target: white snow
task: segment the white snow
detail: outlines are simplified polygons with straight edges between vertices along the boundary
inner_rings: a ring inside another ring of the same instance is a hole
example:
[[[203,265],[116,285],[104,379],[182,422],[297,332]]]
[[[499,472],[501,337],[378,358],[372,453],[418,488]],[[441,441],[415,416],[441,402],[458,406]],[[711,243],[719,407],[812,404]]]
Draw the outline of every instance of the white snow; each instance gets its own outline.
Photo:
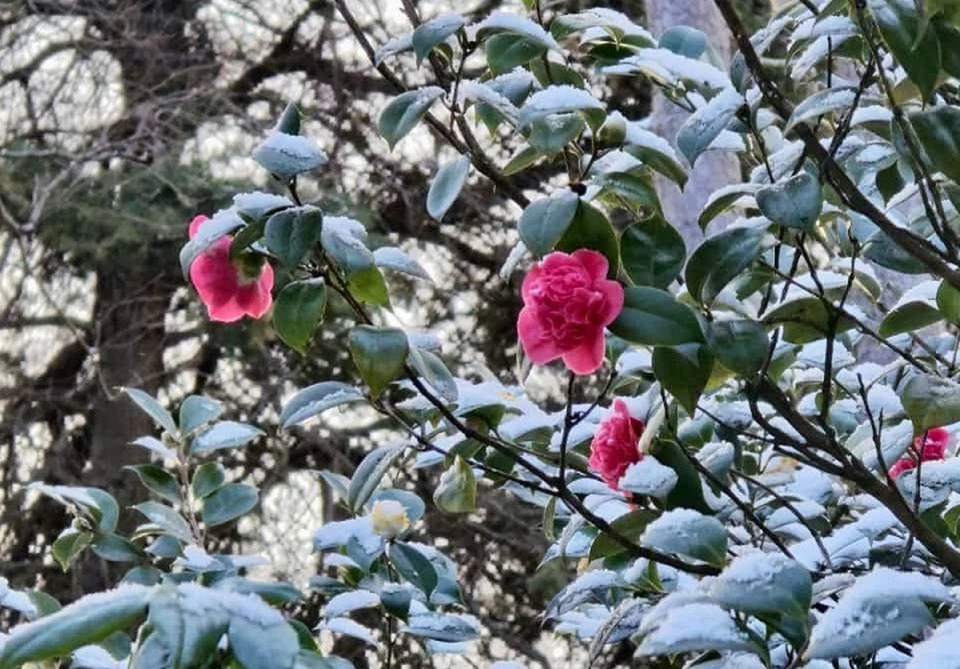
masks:
[[[535,93],[528,98],[520,110],[519,119],[519,124],[521,128],[527,127],[532,123],[551,115],[586,110],[603,110],[605,105],[586,90],[569,85],[553,85]]]
[[[470,28],[467,32],[477,35],[483,32],[489,32],[493,33],[506,32],[524,36],[542,44],[550,49],[559,50],[559,46],[552,36],[539,25],[530,19],[519,15],[503,11],[495,11],[478,24]]]
[[[374,262],[377,267],[390,269],[429,281],[433,281],[425,269],[402,250],[396,247],[387,246],[376,249],[373,253]]]
[[[711,90],[721,90],[732,86],[728,76],[716,67],[705,62],[692,59],[662,48],[641,48],[633,55],[622,60],[617,64],[605,67],[601,71],[608,74],[630,74],[639,72],[662,80],[669,85],[675,86],[682,82],[688,82]]]
[[[376,593],[365,590],[357,590],[339,593],[328,601],[324,610],[324,615],[329,618],[334,618],[342,616],[355,610],[379,606],[380,602],[380,598]]]
[[[495,109],[512,124],[516,125],[519,114],[518,108],[508,99],[486,84],[474,81],[462,81],[457,92],[457,103],[462,106],[465,101],[486,103]]]
[[[324,630],[357,638],[373,646],[377,645],[371,630],[348,618],[339,617],[341,618],[333,618],[318,626],[317,630]]]
[[[930,637],[914,646],[912,660],[907,664],[906,669],[960,669],[960,619],[955,618],[941,624]]]
[[[657,627],[644,638],[637,651],[639,655],[651,655],[674,654],[696,650],[711,649],[746,649],[750,647],[747,635],[739,629],[726,611],[714,604],[706,603],[694,603],[677,608],[671,609]]]
[[[627,491],[662,499],[674,488],[678,480],[678,475],[674,470],[661,464],[654,456],[647,454],[639,461],[630,465],[620,480],[619,485],[621,489]]]

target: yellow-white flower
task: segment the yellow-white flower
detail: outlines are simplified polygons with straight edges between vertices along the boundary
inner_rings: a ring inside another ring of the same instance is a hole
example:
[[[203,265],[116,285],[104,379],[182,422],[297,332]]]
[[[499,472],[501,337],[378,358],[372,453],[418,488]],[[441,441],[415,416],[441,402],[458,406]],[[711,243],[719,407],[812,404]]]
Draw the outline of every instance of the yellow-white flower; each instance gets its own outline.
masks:
[[[393,500],[381,500],[374,503],[371,513],[374,532],[386,539],[392,539],[404,532],[411,525],[405,508],[400,502]]]

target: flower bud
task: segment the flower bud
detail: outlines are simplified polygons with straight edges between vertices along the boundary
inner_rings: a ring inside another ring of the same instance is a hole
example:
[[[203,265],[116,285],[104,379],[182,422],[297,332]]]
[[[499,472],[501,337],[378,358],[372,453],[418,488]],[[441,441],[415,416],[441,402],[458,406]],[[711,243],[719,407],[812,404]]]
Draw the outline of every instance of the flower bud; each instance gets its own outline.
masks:
[[[393,539],[405,531],[410,524],[406,509],[400,502],[393,500],[382,500],[374,503],[371,513],[374,532],[386,539]]]

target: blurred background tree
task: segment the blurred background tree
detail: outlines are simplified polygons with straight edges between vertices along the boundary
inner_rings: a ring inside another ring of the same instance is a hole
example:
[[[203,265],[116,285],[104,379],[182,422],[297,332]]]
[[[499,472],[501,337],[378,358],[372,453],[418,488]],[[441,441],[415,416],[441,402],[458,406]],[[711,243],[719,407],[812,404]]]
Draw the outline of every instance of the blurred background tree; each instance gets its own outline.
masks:
[[[19,587],[40,585],[63,600],[112,585],[121,576],[94,560],[65,576],[46,554],[67,520],[61,508],[33,497],[25,487],[29,481],[107,487],[125,504],[134,503],[133,474],[122,468],[145,457],[128,443],[151,429],[141,414],[117,396],[120,386],[137,386],[175,402],[187,394],[203,392],[221,399],[235,419],[271,426],[285,394],[316,379],[350,374],[340,348],[321,336],[304,356],[290,354],[257,322],[229,328],[209,323],[178,271],[177,254],[191,217],[229,206],[232,194],[256,186],[277,191],[247,157],[289,99],[300,104],[307,134],[317,138],[330,157],[329,165],[301,185],[302,195],[330,212],[359,217],[373,235],[401,246],[420,258],[437,281],[432,287],[408,285],[408,303],[395,305],[400,319],[442,336],[445,356],[459,371],[514,370],[518,289],[498,274],[516,238],[509,221],[521,211],[485,178],[473,178],[442,224],[428,218],[423,204],[435,167],[455,154],[427,129],[393,153],[374,132],[378,113],[395,88],[372,67],[330,0],[212,0],[6,0],[0,6],[0,388],[0,574]],[[429,513],[430,534],[450,542],[466,583],[475,584],[466,598],[491,634],[480,646],[487,656],[519,655],[540,666],[554,666],[539,641],[538,611],[562,580],[535,568],[544,549],[539,516],[504,496],[485,495],[484,506],[467,520]],[[337,512],[313,470],[350,471],[370,445],[391,437],[372,416],[359,415],[347,429],[317,425],[290,438],[274,435],[236,458],[235,467],[265,490],[260,526],[227,529],[221,539],[270,556],[274,570],[300,584],[318,568],[310,552],[310,532]],[[402,6],[427,18],[447,10],[478,18],[495,9],[521,10],[518,0],[392,2],[351,0],[348,5],[375,47],[410,28]],[[621,11],[657,34],[678,21],[717,33],[711,0],[648,0],[646,21],[643,0],[564,0],[555,9],[571,12],[601,4]],[[623,110],[635,119],[651,110],[649,90],[615,91]],[[655,105],[654,126],[671,139],[680,121]],[[520,191],[550,177],[557,165],[511,182]],[[411,67],[394,71],[413,86],[423,74]],[[729,159],[715,170],[718,181],[740,167]],[[667,208],[683,218],[695,205],[686,200]],[[766,12],[765,2],[742,0],[757,17]],[[502,146],[490,157],[500,165],[510,158]],[[415,471],[408,485],[429,489]]]

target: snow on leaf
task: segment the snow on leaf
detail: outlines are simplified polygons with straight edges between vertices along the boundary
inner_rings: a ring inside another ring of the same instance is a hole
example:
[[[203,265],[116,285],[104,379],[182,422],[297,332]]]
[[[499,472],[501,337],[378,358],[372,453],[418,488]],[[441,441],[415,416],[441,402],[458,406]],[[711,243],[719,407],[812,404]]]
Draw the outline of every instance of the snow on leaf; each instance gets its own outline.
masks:
[[[640,539],[641,545],[667,552],[677,553],[716,564],[722,564],[725,558],[727,538],[724,526],[717,518],[704,515],[691,509],[679,508],[667,512],[649,524]]]
[[[367,553],[373,554],[382,547],[383,539],[373,531],[373,522],[370,516],[339,521],[328,522],[317,531],[314,537],[314,545],[317,550],[323,550],[345,546],[354,537]]]
[[[933,578],[915,572],[901,572],[879,566],[868,574],[857,579],[856,583],[844,593],[837,604],[823,615],[813,629],[807,654],[810,658],[832,658],[871,653],[900,639],[909,634],[917,634],[934,621],[925,603],[950,600],[950,594],[945,586]]]
[[[675,654],[692,651],[719,650],[749,650],[751,646],[747,635],[739,629],[728,613],[715,604],[705,603],[695,603],[677,608],[671,609],[656,628],[645,636],[636,653],[643,656]]]
[[[313,170],[325,164],[328,159],[326,154],[311,140],[301,135],[291,135],[274,130],[253,152],[253,158],[263,167],[282,180],[286,181],[301,173]]]
[[[622,490],[662,499],[674,488],[678,480],[678,475],[674,470],[661,464],[654,456],[647,454],[639,461],[629,466],[620,480],[619,486]]]
[[[442,642],[457,642],[473,640],[479,636],[480,631],[478,621],[470,616],[462,614],[446,614],[435,612],[427,612],[416,615],[411,615],[407,625],[401,628],[401,632]]]
[[[554,85],[533,94],[524,104],[519,113],[519,128],[526,128],[535,122],[554,114],[591,110],[604,110],[604,105],[586,90],[569,85]]]
[[[390,269],[432,282],[432,279],[423,267],[409,256],[402,250],[396,247],[382,247],[375,250],[373,253],[374,262],[378,267]]]
[[[284,196],[260,191],[252,191],[254,192],[241,193],[234,196],[233,201],[233,207],[239,212],[255,218],[261,218],[269,211],[280,209],[287,207],[293,207],[294,203],[288,198]]]
[[[559,50],[559,46],[552,36],[545,31],[541,26],[530,19],[513,13],[502,11],[495,11],[478,24],[471,27],[479,40],[483,40],[486,36],[503,32],[520,35],[540,44],[549,49]]]
[[[457,92],[457,103],[463,106],[466,101],[486,104],[493,108],[512,125],[516,125],[519,117],[519,110],[511,101],[487,84],[474,81],[462,81]]]
[[[333,618],[320,625],[317,629],[324,630],[353,637],[359,639],[372,646],[377,646],[371,630],[348,618],[338,617],[340,618]]]
[[[906,669],[960,669],[960,619],[953,619],[940,625],[931,636],[913,647],[913,656],[911,661],[907,664]]]
[[[406,51],[411,51],[413,47],[412,41],[413,33],[411,32],[391,40],[386,43],[376,52],[374,60],[377,67],[387,58]]]
[[[380,605],[380,597],[375,593],[364,589],[341,593],[335,596],[328,601],[324,610],[325,616],[329,618],[339,617],[358,609],[374,607]]]
[[[590,600],[604,600],[609,596],[611,589],[625,587],[625,584],[619,574],[610,570],[599,569],[585,573],[556,594],[547,606],[544,614],[545,618],[552,618],[564,613]]]
[[[670,86],[677,86],[684,82],[706,90],[722,90],[732,86],[729,77],[719,69],[705,62],[689,58],[661,48],[641,48],[634,54],[613,65],[602,68],[602,72],[608,74],[630,74],[639,73]]]
[[[776,612],[788,612],[805,617],[811,601],[812,585],[810,574],[804,566],[780,553],[768,553],[758,551],[737,556],[718,577],[710,582],[708,593],[714,601],[724,607],[755,613]]]

